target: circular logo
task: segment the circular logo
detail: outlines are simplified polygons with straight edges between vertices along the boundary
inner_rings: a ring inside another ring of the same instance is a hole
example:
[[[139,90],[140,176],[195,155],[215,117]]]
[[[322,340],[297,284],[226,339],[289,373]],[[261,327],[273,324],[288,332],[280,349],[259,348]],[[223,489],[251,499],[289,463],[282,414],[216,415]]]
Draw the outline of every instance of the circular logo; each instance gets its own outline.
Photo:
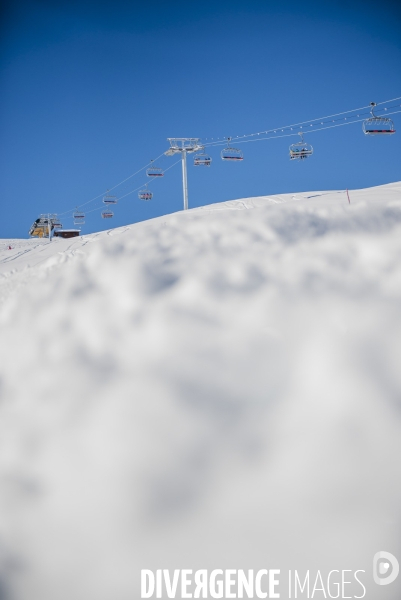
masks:
[[[397,559],[392,553],[381,551],[376,553],[373,560],[373,575],[375,583],[379,585],[388,585],[395,581],[399,573],[399,564]]]

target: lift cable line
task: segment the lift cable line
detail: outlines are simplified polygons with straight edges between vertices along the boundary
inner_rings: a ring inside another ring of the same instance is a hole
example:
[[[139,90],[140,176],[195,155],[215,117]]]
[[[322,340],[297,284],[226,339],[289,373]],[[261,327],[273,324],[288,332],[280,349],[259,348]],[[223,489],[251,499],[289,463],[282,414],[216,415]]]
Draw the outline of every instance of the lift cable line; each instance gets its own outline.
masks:
[[[119,199],[120,200],[134,193],[140,189],[144,187],[144,185],[148,185],[149,182],[146,182],[146,184],[142,184],[142,185],[121,196]],[[178,160],[163,171],[165,173],[168,171],[180,162],[180,160]]]
[[[121,196],[120,196],[118,200],[120,201],[130,195],[142,189],[150,183],[146,181],[146,184],[142,184],[134,189]],[[100,205],[90,210],[85,212],[85,215],[87,215],[94,212],[98,212],[101,208],[105,208]],[[164,170],[164,174],[165,173],[181,162],[181,159],[174,163]],[[74,218],[71,216],[67,217],[65,218],[67,219]]]
[[[155,159],[149,162],[144,166],[115,185],[111,188],[107,190],[107,193],[112,191],[127,181],[146,169],[154,162],[160,159],[164,154],[164,152]],[[102,193],[88,201],[78,205],[77,208],[81,208],[97,200],[105,195],[105,192]],[[74,209],[71,209],[59,214],[61,215],[58,216],[62,216],[70,212]]]
[[[236,138],[236,144],[250,143],[258,141],[268,140],[273,139],[278,139],[286,137],[291,137],[295,136],[299,134],[299,132],[294,132],[281,135],[274,135],[267,137],[260,137],[253,139],[240,139]],[[363,118],[355,120],[344,122],[333,125],[329,125],[325,127],[320,127],[316,129],[307,130],[303,130],[304,135],[308,135],[315,132],[338,127],[339,127],[367,121]],[[213,144],[215,146],[219,146],[226,145],[227,142],[222,140]],[[388,115],[399,114],[401,110],[397,111],[385,113]],[[205,144],[205,146],[211,146],[211,144]]]
[[[399,100],[401,100],[401,96],[393,99],[392,99],[380,102],[377,103],[377,105],[385,104],[391,102]]]
[[[259,139],[271,139],[275,137],[285,137],[283,136],[272,136],[268,138],[263,138],[255,137],[265,134],[283,132],[289,129],[292,131],[298,127],[294,125],[281,128],[277,128],[252,134],[237,137],[233,138],[237,144],[240,143],[256,141]],[[365,113],[361,113],[348,118],[334,119],[327,121],[320,121],[320,123],[311,123],[310,121],[304,122],[311,127],[339,122],[340,120],[342,125],[352,124],[357,122],[361,122],[366,120],[365,118],[359,119],[356,117],[371,115],[371,111]],[[205,147],[209,147],[222,145],[226,143],[224,140],[228,138],[219,138],[218,141],[203,144]],[[303,125],[299,125],[299,128],[306,132],[321,130],[330,128],[330,126],[318,129],[314,128],[313,130],[305,129]],[[401,107],[401,105],[395,105],[389,108],[389,109]],[[386,112],[386,114],[395,114],[400,111],[394,112]],[[288,135],[296,135],[298,132],[287,134]],[[388,107],[384,109],[380,109],[387,111]],[[254,139],[244,139],[246,138],[256,138]],[[384,119],[384,115],[380,117]]]
[[[367,109],[371,110],[371,104],[363,107],[341,112],[326,116],[312,119],[285,126],[276,127],[271,129],[249,134],[245,134],[241,136],[235,136],[230,139],[237,141],[236,140],[248,137],[251,137],[285,130],[291,128],[299,127],[303,125],[312,123],[312,124],[316,121],[323,121],[347,114],[354,113]],[[391,102],[401,100],[401,96],[393,99],[377,103],[376,104],[377,106]],[[224,140],[227,140],[227,137],[216,138],[220,143]],[[209,142],[203,146],[208,146],[213,144],[213,142]],[[388,110],[386,108],[379,110]],[[342,118],[347,119],[347,116]],[[368,112],[363,114],[369,114]],[[205,138],[206,141],[209,138]],[[358,117],[360,115],[355,115]],[[392,107],[388,107],[391,109]]]

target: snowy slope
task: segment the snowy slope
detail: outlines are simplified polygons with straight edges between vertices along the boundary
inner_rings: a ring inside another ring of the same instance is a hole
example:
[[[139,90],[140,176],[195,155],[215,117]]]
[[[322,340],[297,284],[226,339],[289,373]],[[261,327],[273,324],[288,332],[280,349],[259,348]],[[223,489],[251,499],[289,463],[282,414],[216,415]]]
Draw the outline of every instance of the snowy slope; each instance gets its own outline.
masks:
[[[243,199],[213,205],[72,240],[0,240],[0,599],[34,600],[129,600],[139,598],[140,568],[365,569],[368,599],[399,599],[400,583],[375,589],[371,572],[372,556],[381,549],[400,555],[401,489],[399,467],[401,435],[401,182],[375,188],[350,191],[350,206],[344,192],[316,192]]]

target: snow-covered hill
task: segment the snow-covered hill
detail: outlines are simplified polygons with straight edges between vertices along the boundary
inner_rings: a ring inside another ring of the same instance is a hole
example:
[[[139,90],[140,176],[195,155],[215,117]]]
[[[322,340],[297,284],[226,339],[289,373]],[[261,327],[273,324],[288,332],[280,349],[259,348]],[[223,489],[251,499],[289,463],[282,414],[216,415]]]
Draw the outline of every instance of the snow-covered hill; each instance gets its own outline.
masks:
[[[372,583],[372,557],[381,549],[400,555],[401,490],[399,465],[401,444],[401,182],[375,188],[350,191],[350,205],[345,192],[314,192],[230,201],[71,240],[1,240],[0,245],[0,599],[29,600],[133,600],[139,597],[140,568],[223,569],[364,569],[368,599],[399,599],[400,583],[379,588]]]

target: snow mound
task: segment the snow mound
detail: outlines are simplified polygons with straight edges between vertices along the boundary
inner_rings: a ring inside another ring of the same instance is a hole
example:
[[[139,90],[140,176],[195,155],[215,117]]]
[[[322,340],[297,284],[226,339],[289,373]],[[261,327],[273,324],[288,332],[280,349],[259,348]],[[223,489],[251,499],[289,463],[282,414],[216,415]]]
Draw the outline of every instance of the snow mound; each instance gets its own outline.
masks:
[[[2,347],[0,369],[0,599],[29,600],[125,600],[139,598],[140,569],[208,568],[365,569],[370,583],[372,556],[382,548],[400,556],[401,344],[401,182],[375,188],[350,191],[350,205],[345,192],[315,192],[236,200],[208,206],[110,231],[67,240],[2,240],[0,246],[0,320]],[[399,599],[401,587],[396,583],[381,592],[380,598]],[[378,598],[371,587],[366,598]]]

